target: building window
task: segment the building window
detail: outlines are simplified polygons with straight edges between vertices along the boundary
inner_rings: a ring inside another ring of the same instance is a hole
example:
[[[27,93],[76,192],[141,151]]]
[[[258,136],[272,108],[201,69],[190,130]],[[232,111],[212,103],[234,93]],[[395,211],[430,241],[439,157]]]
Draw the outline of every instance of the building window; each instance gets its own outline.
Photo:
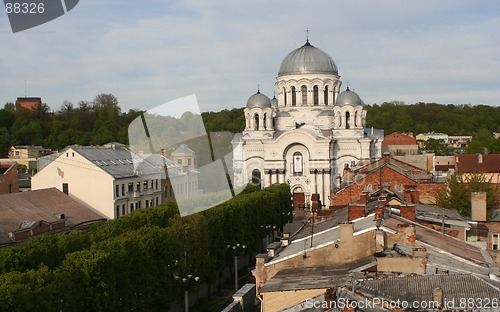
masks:
[[[301,88],[302,101],[302,105],[307,105],[307,87],[304,85],[302,85]]]
[[[191,166],[192,164],[192,159],[188,159],[188,166]]]
[[[395,191],[401,193],[402,193],[403,189],[403,185],[401,184],[395,184]]]
[[[292,99],[292,106],[296,106],[296,90],[295,86],[292,86],[291,91],[292,95],[291,93]]]
[[[126,206],[124,203],[122,206],[122,215],[125,215],[126,213]]]
[[[372,184],[365,184],[364,188],[364,192],[365,191],[371,192],[372,190]]]
[[[159,204],[159,199],[160,198],[156,197],[156,205],[154,206],[158,206]]]
[[[313,88],[313,95],[314,105],[318,105],[319,103],[319,90],[317,85],[316,84]]]
[[[348,112],[346,112],[345,117],[345,127],[346,129],[350,129],[350,113]]]
[[[266,121],[267,117],[267,115],[268,114],[264,113],[263,118],[263,129],[266,130],[267,128],[267,119]]]
[[[155,189],[158,189],[158,179],[156,179],[155,182]]]
[[[133,183],[131,182],[129,183],[128,184],[128,193],[133,193]]]
[[[287,93],[285,88],[283,86],[284,101],[284,106],[288,105],[287,104]]]
[[[469,230],[467,231],[466,232],[466,241],[472,241],[470,242],[474,241],[474,242],[478,240],[477,237],[477,231],[475,230]]]
[[[258,169],[254,169],[252,172],[252,184],[256,185],[260,190],[261,187],[261,173]]]
[[[296,176],[301,176],[303,173],[303,157],[301,153],[299,152],[295,152],[293,156],[293,175]]]
[[[118,197],[119,197],[119,186],[117,183],[115,186],[115,198]]]
[[[255,114],[254,117],[255,123],[254,130],[259,130],[259,114]]]
[[[178,159],[177,162],[179,165],[182,165],[182,159]]]
[[[327,105],[328,105],[328,86],[325,86],[324,95],[324,104]]]
[[[149,206],[149,200],[145,200],[145,207],[148,208]]]
[[[134,210],[134,205],[132,202],[130,205],[130,212],[133,212]]]
[[[136,191],[139,192],[140,190],[141,182],[137,182],[136,185]]]
[[[125,196],[125,184],[121,184],[121,195],[124,196]]]
[[[356,110],[354,118],[354,126],[357,127],[358,126],[357,122],[358,118],[358,113]]]
[[[120,205],[117,205],[116,208],[116,217],[119,217],[120,215]]]
[[[63,193],[67,195],[69,195],[69,187],[68,183],[63,183],[62,185]]]
[[[500,250],[500,235],[498,233],[494,233],[493,235],[492,233],[492,250]]]

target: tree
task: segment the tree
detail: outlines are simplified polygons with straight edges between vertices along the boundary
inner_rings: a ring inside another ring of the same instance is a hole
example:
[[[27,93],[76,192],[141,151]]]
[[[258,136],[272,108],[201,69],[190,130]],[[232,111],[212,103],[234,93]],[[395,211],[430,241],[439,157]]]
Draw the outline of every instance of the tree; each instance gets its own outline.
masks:
[[[465,176],[457,173],[449,177],[446,183],[446,187],[437,190],[435,195],[436,201],[436,205],[446,208],[455,209],[463,216],[471,216],[471,192],[486,192],[487,196],[487,209],[490,213],[492,209],[497,208],[500,203],[500,189],[489,182],[483,174],[476,173]]]

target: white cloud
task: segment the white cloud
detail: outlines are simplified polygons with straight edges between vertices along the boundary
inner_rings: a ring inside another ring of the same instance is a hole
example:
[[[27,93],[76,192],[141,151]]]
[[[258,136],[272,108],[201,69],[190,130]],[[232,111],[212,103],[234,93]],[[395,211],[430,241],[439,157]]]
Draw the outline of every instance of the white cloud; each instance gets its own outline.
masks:
[[[337,64],[344,83],[348,80],[368,104],[399,99],[411,102],[421,101],[500,104],[500,97],[496,91],[499,84],[499,4],[493,1],[482,2],[482,6],[466,1],[378,1],[320,1],[306,4],[300,1],[275,2],[263,1],[149,1],[145,2],[99,1],[86,0],[61,18],[32,30],[16,34],[8,33],[7,22],[0,20],[0,38],[4,47],[0,61],[0,102],[13,101],[24,93],[24,79],[28,80],[28,95],[40,96],[56,110],[66,99],[75,102],[92,99],[97,93],[108,92],[117,96],[123,109],[136,108],[148,109],[166,101],[195,93],[203,110],[215,110],[244,106],[248,97],[255,92],[259,83],[263,93],[272,96],[276,74],[281,61],[290,51],[303,44],[305,37],[304,29],[309,26],[311,42],[331,55]]]

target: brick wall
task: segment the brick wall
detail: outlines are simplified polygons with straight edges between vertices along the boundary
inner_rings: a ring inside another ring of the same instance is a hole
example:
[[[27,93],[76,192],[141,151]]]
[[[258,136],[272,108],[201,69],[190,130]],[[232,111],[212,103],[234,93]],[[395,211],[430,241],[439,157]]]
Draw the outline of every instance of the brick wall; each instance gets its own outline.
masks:
[[[438,189],[446,187],[446,183],[418,183],[395,171],[387,167],[382,167],[381,172],[377,171],[367,176],[358,182],[351,185],[337,193],[332,192],[330,205],[335,207],[344,206],[352,202],[358,201],[362,202],[362,192],[364,192],[367,185],[374,191],[378,189],[381,180],[383,184],[388,182],[388,189],[395,191],[395,184],[401,184],[403,188],[402,191],[405,192],[411,189],[419,192],[411,192],[407,201],[411,202],[429,204],[433,204],[435,201],[435,193]]]

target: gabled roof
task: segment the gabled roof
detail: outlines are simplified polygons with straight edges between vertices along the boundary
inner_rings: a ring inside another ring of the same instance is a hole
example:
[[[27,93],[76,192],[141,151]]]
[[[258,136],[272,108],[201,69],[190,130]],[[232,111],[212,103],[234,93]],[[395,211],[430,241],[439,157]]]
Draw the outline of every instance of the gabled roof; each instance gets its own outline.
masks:
[[[483,154],[485,155],[477,154],[460,154],[456,155],[456,159],[455,164],[456,164],[457,172],[462,173],[496,173],[500,172],[500,154]]]

